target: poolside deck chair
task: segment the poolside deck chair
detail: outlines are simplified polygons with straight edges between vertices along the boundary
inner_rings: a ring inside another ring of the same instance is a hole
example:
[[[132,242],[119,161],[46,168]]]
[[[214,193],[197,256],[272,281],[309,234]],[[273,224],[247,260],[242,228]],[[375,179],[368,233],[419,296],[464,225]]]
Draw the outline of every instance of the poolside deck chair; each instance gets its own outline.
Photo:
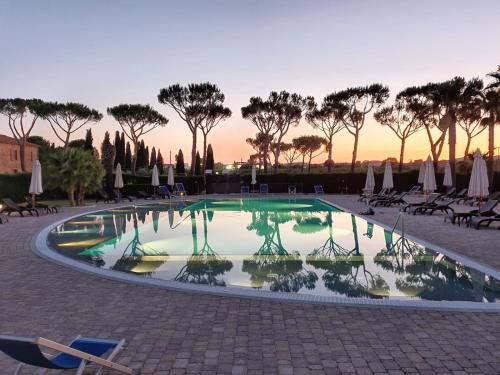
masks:
[[[288,193],[290,195],[295,195],[297,193],[297,189],[296,185],[288,185],[288,189],[287,187]]]
[[[434,204],[439,197],[440,197],[440,193],[432,193],[427,196],[427,198],[424,202],[414,203],[409,203],[404,206],[401,210],[401,211],[406,212],[411,210],[425,205]]]
[[[50,369],[66,370],[67,369],[77,369],[76,375],[82,375],[89,363],[98,366],[96,374],[100,374],[103,367],[127,374],[133,374],[132,369],[114,362],[114,358],[123,348],[126,340],[104,340],[89,338],[78,336],[67,346],[41,337],[35,338],[29,338],[10,336],[0,336],[0,351],[1,351],[20,362],[19,366],[14,370],[14,375],[18,374],[24,364],[35,366],[44,369],[42,373]],[[49,356],[42,352],[41,348],[47,348],[61,352],[53,356]],[[103,357],[102,356],[109,352],[109,356]]]
[[[371,199],[378,197],[383,197],[387,196],[390,192],[390,189],[384,188],[383,188],[377,193],[373,194],[373,191],[370,190],[370,191],[363,189],[363,190],[358,201],[363,202],[365,202]]]
[[[391,199],[392,199],[397,196],[397,191],[394,190],[389,193],[390,194],[379,196],[375,196],[369,199],[368,202],[371,205],[377,205],[379,201],[380,202],[386,202]]]
[[[399,194],[396,194],[391,197],[385,198],[387,199],[381,198],[379,199],[374,202],[374,206],[380,205],[382,206],[389,207],[393,205],[407,204],[407,203],[404,199],[405,196],[409,194],[409,192],[403,192]]]
[[[160,197],[171,199],[176,197],[176,195],[172,193],[168,187],[169,186],[163,185],[161,186],[159,186],[159,193]]]
[[[187,192],[183,184],[184,183],[175,183],[175,194],[179,196],[186,196],[187,194]]]
[[[27,207],[32,208],[39,209],[43,209],[48,213],[56,213],[60,211],[62,211],[62,207],[58,205],[49,205],[38,202],[33,202],[33,200],[32,196],[28,195],[29,196],[25,196],[25,200],[27,203]]]
[[[248,195],[250,193],[250,189],[249,185],[242,185],[240,189],[240,194],[244,195]]]
[[[410,212],[415,215],[418,213],[422,213],[422,214],[426,213],[430,215],[438,211],[446,214],[453,213],[454,209],[451,206],[451,204],[455,203],[455,199],[451,198],[443,201],[436,200],[434,203],[428,203],[428,204],[416,207]]]
[[[37,215],[35,216],[39,216],[39,213],[37,209],[28,207],[20,206],[15,203],[9,198],[4,198],[3,197],[2,202],[5,206],[0,212],[1,213],[6,213],[10,216],[14,212],[19,214],[20,216],[24,216],[24,213],[28,213],[32,216]]]
[[[469,221],[469,226],[473,227],[476,229],[480,229],[480,228],[482,224],[487,224],[484,226],[488,227],[491,223],[495,222],[499,222],[500,224],[500,214],[497,214],[497,215],[489,217],[481,216],[472,216]],[[500,230],[500,225],[498,229]]]
[[[455,200],[456,198],[456,203],[459,204],[460,202],[464,202],[469,199],[467,196],[468,189],[466,188],[464,188],[462,189],[454,195]]]
[[[158,196],[150,194],[143,190],[138,190],[137,193],[139,197],[140,198],[148,200],[155,199],[159,198],[158,197]]]
[[[407,193],[408,194],[417,194],[421,193],[421,187],[420,185],[416,185],[412,187]]]
[[[492,217],[498,215],[494,210],[498,203],[498,200],[493,199],[489,199],[487,202],[478,209],[476,209],[466,212],[451,212],[445,217],[445,221],[450,220],[453,224],[458,223],[459,225],[463,222],[468,223],[472,218],[476,216],[485,217]]]
[[[267,194],[269,193],[269,189],[268,184],[260,184],[259,187],[259,193],[263,194]]]
[[[317,194],[325,194],[324,190],[322,185],[314,185],[314,193]]]
[[[108,203],[117,202],[117,200],[110,197],[108,193],[101,189],[97,191],[97,193],[98,195],[96,199],[96,203],[100,202],[98,201],[103,201],[104,203]]]
[[[135,196],[133,196],[124,194],[123,195],[119,189],[115,189],[114,188],[113,193],[115,196],[116,200],[120,201],[127,200],[130,202],[131,202],[137,199]]]

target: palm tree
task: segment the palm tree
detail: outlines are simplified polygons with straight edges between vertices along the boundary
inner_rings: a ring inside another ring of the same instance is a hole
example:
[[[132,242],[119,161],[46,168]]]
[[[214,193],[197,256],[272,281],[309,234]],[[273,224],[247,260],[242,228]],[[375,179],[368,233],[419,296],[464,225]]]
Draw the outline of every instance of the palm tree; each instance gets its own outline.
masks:
[[[494,169],[494,126],[500,123],[500,66],[498,71],[487,75],[491,77],[495,80],[488,85],[482,94],[483,106],[484,110],[488,115],[482,119],[482,125],[488,128],[488,162],[487,160],[488,173],[490,181],[490,187],[492,184]]]

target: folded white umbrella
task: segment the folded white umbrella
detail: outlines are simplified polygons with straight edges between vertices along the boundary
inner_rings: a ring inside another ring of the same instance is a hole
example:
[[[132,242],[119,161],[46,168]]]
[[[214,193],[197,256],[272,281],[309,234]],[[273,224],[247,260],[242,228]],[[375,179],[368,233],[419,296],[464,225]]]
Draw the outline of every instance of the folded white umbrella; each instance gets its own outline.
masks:
[[[32,196],[33,202],[33,206],[35,206],[35,196],[41,194],[42,192],[43,194],[41,165],[38,159],[33,163],[33,165],[30,184],[29,188],[29,192]]]
[[[468,191],[468,196],[474,198],[483,198],[489,196],[489,183],[488,179],[486,162],[483,159],[479,149],[478,148],[474,154],[474,160],[470,180]]]
[[[443,186],[449,187],[453,186],[452,178],[451,173],[451,167],[448,161],[445,166],[445,170],[443,182]]]
[[[394,186],[393,180],[392,167],[391,163],[388,159],[385,164],[385,169],[384,174],[383,183],[382,187],[386,189],[392,189]]]
[[[123,182],[122,169],[120,163],[117,163],[117,165],[115,171],[115,179],[114,186],[116,189],[120,189],[123,188],[124,184]]]
[[[373,192],[373,191],[375,187],[375,181],[373,167],[371,163],[368,166],[367,174],[366,179],[364,190],[365,188],[365,190]]]
[[[419,184],[423,184],[425,176],[425,162],[422,162],[420,166],[418,178],[418,182]]]
[[[173,168],[171,165],[168,170],[168,174],[167,183],[168,185],[173,186],[175,185],[174,177],[174,173]]]
[[[157,187],[160,185],[159,180],[158,169],[156,165],[154,165],[152,172],[152,180],[151,184],[153,187]]]
[[[256,178],[256,169],[255,165],[252,165],[252,169],[251,173],[252,179],[251,184],[254,185],[257,183]]]
[[[423,191],[429,193],[429,192],[433,192],[437,189],[436,182],[434,168],[433,162],[430,156],[429,155],[425,163],[425,170],[423,184]]]

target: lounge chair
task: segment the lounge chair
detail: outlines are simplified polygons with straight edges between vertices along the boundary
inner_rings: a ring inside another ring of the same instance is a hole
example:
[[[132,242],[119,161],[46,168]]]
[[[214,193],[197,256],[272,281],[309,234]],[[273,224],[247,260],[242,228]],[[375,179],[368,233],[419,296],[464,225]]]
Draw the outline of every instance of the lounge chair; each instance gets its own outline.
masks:
[[[455,200],[456,198],[456,203],[458,204],[462,202],[464,202],[469,199],[467,195],[468,189],[469,188],[464,188],[454,195]]]
[[[451,206],[451,204],[455,203],[455,199],[452,198],[442,201],[437,200],[432,203],[428,203],[428,204],[416,207],[411,210],[411,213],[415,215],[418,213],[423,213],[421,214],[427,213],[430,215],[438,211],[443,213],[450,214],[454,212],[454,210]]]
[[[96,203],[100,202],[98,201],[102,201],[105,203],[110,203],[114,202],[117,203],[117,200],[110,197],[108,193],[101,189],[97,191],[97,193],[98,195],[96,199]]]
[[[269,189],[268,184],[260,184],[259,187],[259,192],[262,194],[267,194],[269,193]]]
[[[364,189],[358,201],[362,202],[366,202],[367,200],[372,199],[378,197],[385,197],[390,193],[390,189],[384,188],[382,188],[378,193],[374,194],[373,195],[373,191]]]
[[[498,203],[498,200],[493,199],[489,199],[487,202],[478,209],[476,209],[466,212],[453,212],[449,214],[445,217],[445,221],[450,220],[453,224],[458,223],[459,225],[463,222],[469,222],[472,218],[476,216],[487,217],[492,217],[498,215],[494,210]]]
[[[378,200],[374,202],[374,206],[380,205],[388,207],[394,205],[407,204],[407,203],[404,199],[405,196],[409,194],[409,192],[403,192],[390,197],[385,199],[381,198]]]
[[[4,198],[3,197],[2,202],[5,206],[0,212],[1,213],[8,213],[6,214],[10,216],[13,212],[19,213],[18,214],[23,217],[25,212],[30,214],[32,216],[37,215],[35,216],[39,216],[39,213],[37,209],[28,207],[20,206],[15,203],[9,198]]]
[[[32,196],[29,195],[24,197],[27,203],[27,207],[32,208],[39,209],[43,209],[48,213],[56,213],[60,211],[62,211],[62,207],[58,205],[49,205],[38,202],[34,202]]]
[[[494,191],[496,192],[493,192],[488,195],[485,200],[499,200],[500,198],[500,192],[498,191]],[[463,201],[464,204],[468,204],[471,206],[478,202],[475,198],[471,198],[469,197]]]
[[[135,196],[133,196],[120,193],[122,192],[118,189],[116,189],[112,191],[118,201],[129,200],[127,201],[131,202],[137,199]]]
[[[250,187],[247,185],[242,185],[240,189],[240,194],[245,195],[243,194],[248,195],[250,192]]]
[[[397,193],[398,192],[394,190],[389,193],[389,194],[381,196],[375,196],[370,199],[369,199],[368,203],[371,205],[377,205],[378,202],[385,202],[396,197]]]
[[[150,194],[143,190],[138,190],[137,193],[139,197],[140,198],[149,200],[153,199],[157,199],[158,197],[158,196]]]
[[[405,205],[402,209],[403,212],[411,211],[411,210],[425,205],[434,204],[439,197],[440,197],[440,193],[432,193],[427,196],[427,198],[424,202],[414,203],[409,203]]]
[[[456,189],[455,187],[451,187],[449,188],[448,188],[446,193],[442,195],[439,199],[442,200],[450,199],[451,198],[457,198],[455,197],[456,193]]]
[[[187,194],[187,192],[183,184],[184,183],[175,183],[175,194],[179,196],[186,196]]]
[[[296,185],[288,185],[288,194],[290,195],[294,195],[298,192],[297,191]]]
[[[164,198],[172,199],[172,198],[176,197],[176,195],[172,193],[168,187],[169,186],[164,185],[163,186],[159,186],[159,195]]]
[[[407,193],[408,194],[417,194],[421,193],[421,186],[417,185],[413,186]]]
[[[127,374],[133,374],[132,369],[114,362],[114,358],[123,348],[126,340],[104,340],[89,338],[78,336],[67,346],[41,337],[35,338],[29,338],[10,336],[0,336],[0,350],[20,363],[14,371],[14,375],[18,374],[24,364],[43,368],[42,373],[50,369],[64,370],[69,369],[77,369],[76,375],[84,374],[83,373],[89,363],[98,367],[96,374],[100,374],[103,367]],[[50,356],[42,352],[42,348],[48,348],[59,352],[59,354]],[[106,358],[102,356],[109,352]]]
[[[325,194],[324,190],[322,185],[314,185],[314,193],[317,194]]]
[[[482,224],[487,224],[484,226],[488,227],[491,223],[495,222],[499,222],[500,224],[500,214],[491,217],[479,216],[472,216],[469,221],[469,226],[476,228],[474,229],[479,229]],[[497,229],[500,229],[500,225],[499,228]]]

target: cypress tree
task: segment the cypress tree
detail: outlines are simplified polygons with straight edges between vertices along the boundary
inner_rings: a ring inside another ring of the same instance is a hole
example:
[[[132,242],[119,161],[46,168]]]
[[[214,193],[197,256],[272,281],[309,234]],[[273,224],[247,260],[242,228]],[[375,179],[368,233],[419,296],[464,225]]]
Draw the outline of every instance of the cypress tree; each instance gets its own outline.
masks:
[[[112,191],[114,183],[113,169],[115,154],[115,147],[111,144],[110,139],[109,132],[106,131],[104,139],[101,146],[101,160],[105,170],[105,188],[108,193]]]
[[[195,164],[194,175],[198,176],[201,175],[201,160],[199,152],[196,153]]]
[[[122,166],[125,165],[126,161],[125,159],[126,153],[126,147],[125,136],[124,132],[121,133],[120,142],[120,162]]]
[[[157,159],[156,150],[154,146],[153,147],[150,155],[149,166],[151,168],[153,168],[154,165],[156,165]]]
[[[205,164],[205,168],[213,171],[214,167],[214,157],[213,150],[211,144],[209,144],[207,148],[207,159]]]
[[[144,167],[147,168],[149,167],[149,160],[150,162],[149,153],[149,146],[146,146],[144,153]]]
[[[139,169],[144,167],[146,163],[145,162],[144,156],[145,152],[145,147],[144,142],[142,139],[141,142],[139,144],[137,155],[136,165],[136,169]]]
[[[132,164],[132,156],[130,143],[127,140],[126,144],[125,159],[124,166],[125,164],[125,169],[130,170],[131,170]]]
[[[183,154],[182,150],[180,149],[176,157],[176,163],[175,170],[177,174],[185,174],[185,166]]]
[[[93,138],[92,133],[90,127],[86,132],[84,147],[85,150],[92,151],[93,149]]]
[[[160,150],[159,148],[156,160],[156,164],[159,172],[159,174],[163,174],[164,170],[164,161]]]
[[[120,139],[120,135],[119,131],[116,131],[115,134],[114,144],[115,150],[115,157],[114,166],[116,169],[117,164],[120,163],[120,145],[121,141]]]

